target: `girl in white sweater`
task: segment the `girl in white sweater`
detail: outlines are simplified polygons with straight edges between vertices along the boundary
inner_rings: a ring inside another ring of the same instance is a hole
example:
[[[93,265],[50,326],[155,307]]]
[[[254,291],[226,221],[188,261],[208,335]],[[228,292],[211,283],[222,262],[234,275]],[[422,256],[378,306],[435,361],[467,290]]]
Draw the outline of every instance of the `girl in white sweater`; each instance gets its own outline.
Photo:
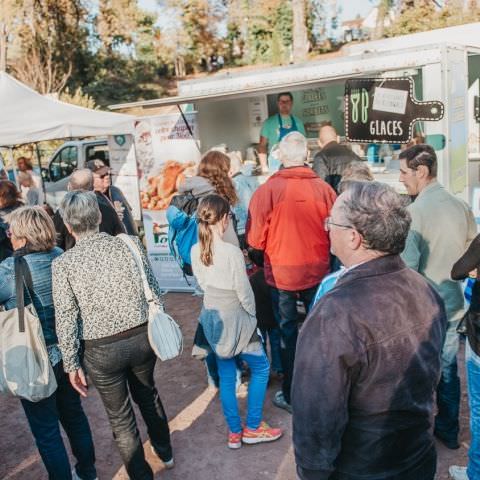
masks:
[[[230,221],[230,208],[228,202],[220,195],[208,195],[201,200],[197,210],[197,217],[199,225],[199,242],[192,247],[191,254],[193,272],[204,293],[204,305],[199,319],[208,342],[217,359],[220,381],[220,396],[224,413],[229,428],[228,443],[229,448],[240,448],[242,442],[250,444],[273,441],[281,437],[283,431],[268,426],[262,419],[262,412],[269,375],[269,363],[262,346],[260,337],[257,333],[254,296],[247,277],[243,255],[239,248],[222,240]],[[236,398],[236,365],[234,357],[238,356],[249,365],[251,376],[249,384],[247,419],[243,430]]]

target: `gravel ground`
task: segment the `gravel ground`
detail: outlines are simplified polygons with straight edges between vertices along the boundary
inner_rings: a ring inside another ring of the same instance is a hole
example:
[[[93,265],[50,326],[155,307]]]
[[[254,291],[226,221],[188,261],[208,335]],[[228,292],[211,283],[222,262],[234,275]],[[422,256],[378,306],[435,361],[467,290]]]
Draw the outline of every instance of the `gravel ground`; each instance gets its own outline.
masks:
[[[255,446],[245,446],[238,450],[229,450],[226,446],[226,428],[217,395],[207,388],[203,364],[190,356],[192,341],[201,300],[189,294],[172,293],[167,295],[167,309],[181,325],[185,336],[185,350],[179,359],[163,363],[159,362],[155,374],[158,389],[170,420],[176,465],[173,470],[165,471],[160,461],[152,455],[149,448],[145,449],[147,458],[155,472],[157,478],[168,480],[231,480],[241,478],[245,480],[292,480],[296,478],[291,442],[291,418],[289,414],[274,407],[270,400],[280,384],[273,380],[267,394],[264,416],[268,422],[285,430],[285,436],[277,442]],[[47,476],[37,452],[25,416],[17,399],[2,397],[0,401],[0,415],[2,426],[0,433],[0,480],[46,480]],[[112,479],[119,480],[128,479],[122,467],[101,402],[96,391],[92,387],[84,404],[93,432],[96,449],[98,474],[100,480]],[[469,441],[468,418],[463,362],[459,362],[462,381],[461,448],[455,451],[448,450],[440,444],[437,445],[438,459],[437,480],[449,480],[448,467],[452,464],[465,465]],[[139,425],[146,448],[148,443],[144,426],[140,420]],[[243,410],[246,404],[243,397],[240,401]]]

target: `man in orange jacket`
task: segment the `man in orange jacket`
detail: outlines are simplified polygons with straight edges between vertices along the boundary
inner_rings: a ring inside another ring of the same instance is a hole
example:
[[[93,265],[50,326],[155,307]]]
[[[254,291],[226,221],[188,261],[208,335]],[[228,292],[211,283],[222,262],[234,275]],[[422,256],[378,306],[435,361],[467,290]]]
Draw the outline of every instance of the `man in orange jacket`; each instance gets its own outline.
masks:
[[[290,399],[290,391],[298,330],[297,319],[297,299],[303,301],[307,310],[321,280],[329,271],[329,258],[330,244],[328,235],[324,227],[325,220],[329,215],[336,197],[334,190],[305,164],[307,153],[307,139],[298,132],[292,132],[283,138],[279,147],[279,155],[283,168],[269,178],[265,184],[258,188],[251,199],[246,230],[248,243],[252,248],[264,251],[264,264],[266,281],[272,287],[272,298],[275,316],[280,328],[282,368],[284,376],[282,390],[275,394],[274,405],[291,412]]]

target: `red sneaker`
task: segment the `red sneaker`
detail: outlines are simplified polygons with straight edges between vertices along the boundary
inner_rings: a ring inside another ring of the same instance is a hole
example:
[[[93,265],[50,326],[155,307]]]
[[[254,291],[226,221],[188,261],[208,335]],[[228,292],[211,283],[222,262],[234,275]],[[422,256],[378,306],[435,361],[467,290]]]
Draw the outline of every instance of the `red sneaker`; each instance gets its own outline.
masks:
[[[271,428],[266,422],[262,421],[259,427],[255,429],[244,428],[242,438],[243,443],[250,444],[254,444],[274,441],[280,438],[283,433],[281,429],[275,428]]]
[[[235,433],[229,432],[228,439],[228,447],[232,449],[237,449],[241,447],[242,443],[242,433]]]

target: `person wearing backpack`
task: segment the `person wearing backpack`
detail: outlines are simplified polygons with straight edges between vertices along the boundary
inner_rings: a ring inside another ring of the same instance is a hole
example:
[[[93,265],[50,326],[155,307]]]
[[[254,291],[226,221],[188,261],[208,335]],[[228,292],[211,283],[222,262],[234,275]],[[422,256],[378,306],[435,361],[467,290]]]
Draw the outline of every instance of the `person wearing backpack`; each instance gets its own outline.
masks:
[[[199,163],[196,176],[186,178],[184,182],[179,186],[178,194],[173,197],[166,213],[169,229],[168,237],[171,254],[175,257],[185,275],[192,275],[190,252],[192,247],[198,240],[197,224],[195,215],[199,201],[207,195],[215,193],[225,198],[228,202],[231,209],[238,203],[238,197],[233,183],[229,175],[230,165],[230,158],[225,154],[215,150],[211,150],[204,155]],[[232,221],[225,235],[225,241],[238,246],[239,241]]]

